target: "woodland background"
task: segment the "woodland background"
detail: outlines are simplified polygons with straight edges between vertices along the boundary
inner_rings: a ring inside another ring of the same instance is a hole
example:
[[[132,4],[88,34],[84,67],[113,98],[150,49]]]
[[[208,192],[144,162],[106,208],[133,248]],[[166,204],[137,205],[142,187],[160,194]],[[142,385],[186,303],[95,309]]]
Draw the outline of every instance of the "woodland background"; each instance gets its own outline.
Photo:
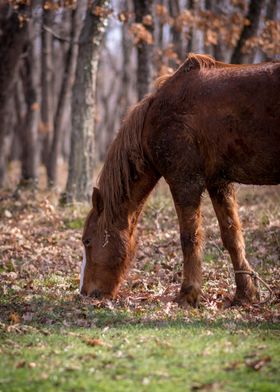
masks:
[[[151,90],[154,79],[177,68],[190,52],[209,54],[222,61],[237,63],[258,62],[279,59],[280,47],[280,3],[276,0],[115,0],[98,0],[94,1],[80,0],[0,0],[0,187],[7,185],[7,173],[17,167],[15,180],[19,186],[37,186],[39,172],[46,172],[47,186],[64,192],[63,197],[65,201],[87,201],[91,194],[93,172],[105,158],[107,149],[120,126],[122,119],[128,108]]]
[[[217,220],[207,193],[202,197],[202,213],[204,225],[203,292],[200,309],[180,309],[173,300],[182,282],[182,257],[176,213],[166,185],[160,182],[149,199],[138,226],[139,237],[136,257],[116,299],[112,301],[84,297],[79,294],[79,279],[83,248],[81,236],[92,190],[93,178],[98,172],[111,142],[128,107],[152,89],[155,78],[175,70],[190,52],[207,53],[222,61],[238,63],[280,59],[280,0],[274,0],[101,0],[91,1],[0,0],[0,359],[0,391],[42,392],[64,391],[97,392],[244,391],[279,391],[280,379],[280,268],[280,186],[259,187],[236,185],[240,216],[245,236],[247,257],[252,266],[269,285],[273,295],[261,284],[261,302],[243,307],[228,307],[235,289],[234,274],[229,256],[222,243]]]

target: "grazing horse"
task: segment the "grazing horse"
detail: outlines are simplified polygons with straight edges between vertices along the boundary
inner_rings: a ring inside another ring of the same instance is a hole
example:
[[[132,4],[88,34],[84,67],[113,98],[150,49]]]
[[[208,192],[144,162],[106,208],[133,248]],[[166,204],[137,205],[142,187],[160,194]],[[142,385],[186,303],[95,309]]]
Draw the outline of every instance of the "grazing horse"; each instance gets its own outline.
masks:
[[[256,290],[251,274],[252,270],[245,256],[245,248],[238,213],[233,183],[271,185],[280,183],[280,63],[275,62],[252,65],[230,65],[219,62],[208,56],[190,54],[174,74],[160,79],[154,92],[147,96],[129,111],[110,149],[99,179],[99,189],[94,188],[92,199],[92,208],[86,219],[83,234],[84,254],[80,286],[81,293],[92,296],[114,298],[133,257],[135,246],[135,228],[145,200],[160,178],[164,177],[170,188],[179,221],[181,243],[184,261],[182,286],[177,298],[179,303],[197,306],[201,292],[202,274],[201,270],[202,250],[201,215],[200,207],[203,191],[208,190],[219,223],[223,244],[229,252],[235,272],[236,288],[234,303],[256,300]]]

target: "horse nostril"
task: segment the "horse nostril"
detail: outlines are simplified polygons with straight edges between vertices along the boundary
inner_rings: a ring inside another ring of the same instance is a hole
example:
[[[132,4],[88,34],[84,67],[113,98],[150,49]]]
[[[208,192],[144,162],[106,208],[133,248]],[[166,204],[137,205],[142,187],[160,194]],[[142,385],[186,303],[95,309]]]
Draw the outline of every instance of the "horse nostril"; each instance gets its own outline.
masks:
[[[90,245],[91,241],[90,239],[85,239],[84,241],[84,245],[87,247]]]
[[[89,295],[92,297],[97,298],[95,299],[100,299],[102,296],[101,291],[100,291],[97,289],[96,289]]]

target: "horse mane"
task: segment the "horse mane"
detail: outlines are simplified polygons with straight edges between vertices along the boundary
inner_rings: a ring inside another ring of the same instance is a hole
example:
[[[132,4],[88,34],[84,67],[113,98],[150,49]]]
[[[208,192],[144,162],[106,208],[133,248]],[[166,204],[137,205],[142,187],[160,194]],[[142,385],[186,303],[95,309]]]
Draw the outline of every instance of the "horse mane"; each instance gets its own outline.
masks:
[[[165,74],[158,77],[154,82],[154,86],[156,90],[157,90],[165,84],[174,74],[174,73],[170,74]]]
[[[187,58],[183,64],[181,65],[184,67],[189,66],[193,69],[197,68],[201,69],[220,68],[242,68],[257,67],[260,65],[258,64],[233,64],[215,60],[212,56],[208,55],[189,53]],[[274,60],[276,61],[271,61],[279,64],[279,60]]]
[[[149,94],[129,110],[117,135],[109,150],[103,167],[100,174],[98,184],[103,201],[104,209],[100,222],[103,228],[108,227],[119,213],[119,206],[123,200],[130,197],[130,192],[131,184],[137,174],[142,172],[145,160],[142,144],[142,132],[144,125],[146,114],[153,99],[153,94]]]
[[[189,53],[187,58],[183,64],[185,66],[192,65],[192,67],[196,67],[200,69],[211,68],[217,67],[216,66],[217,62],[216,61],[213,57],[209,55],[199,54]]]
[[[155,80],[154,85],[155,89],[157,90],[161,88],[164,84],[176,74],[177,74],[182,67],[190,67],[190,69],[197,68],[201,69],[206,68],[212,68],[216,66],[219,66],[223,64],[226,66],[227,64],[219,62],[216,61],[212,56],[199,54],[189,53],[186,59],[183,63],[177,70],[177,71],[171,73],[169,72],[160,76]]]
[[[200,69],[221,68],[240,68],[256,66],[258,64],[230,64],[219,61],[216,61],[213,57],[209,55],[199,54],[189,53],[187,58],[183,64],[184,67],[189,67],[193,69],[197,68]]]

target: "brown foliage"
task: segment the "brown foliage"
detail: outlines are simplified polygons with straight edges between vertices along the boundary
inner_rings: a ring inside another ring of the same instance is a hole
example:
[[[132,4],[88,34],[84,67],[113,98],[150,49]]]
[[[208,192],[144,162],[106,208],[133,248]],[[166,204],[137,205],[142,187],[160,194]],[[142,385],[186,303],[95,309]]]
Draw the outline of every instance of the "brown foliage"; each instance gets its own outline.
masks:
[[[153,38],[151,33],[147,30],[143,24],[139,23],[133,23],[130,27],[130,32],[132,33],[133,39],[134,44],[137,45],[142,44],[140,43],[144,42],[150,45],[153,43]]]

